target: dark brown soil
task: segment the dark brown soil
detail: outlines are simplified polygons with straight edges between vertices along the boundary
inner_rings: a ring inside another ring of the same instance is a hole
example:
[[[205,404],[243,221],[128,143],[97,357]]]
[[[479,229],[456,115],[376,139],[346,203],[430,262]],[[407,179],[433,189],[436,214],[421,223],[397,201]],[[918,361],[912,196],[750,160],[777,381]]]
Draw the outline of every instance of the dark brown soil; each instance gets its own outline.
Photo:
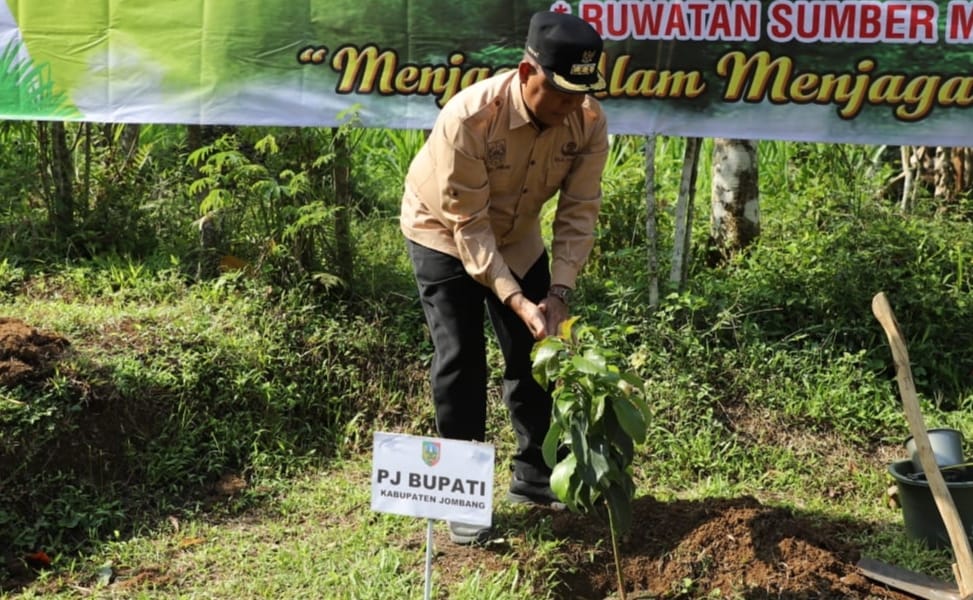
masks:
[[[628,600],[645,598],[683,600],[711,597],[721,598],[802,600],[807,599],[908,599],[912,597],[865,578],[856,567],[860,552],[845,541],[864,529],[861,524],[817,520],[783,508],[765,506],[752,497],[664,502],[643,496],[634,501],[634,527],[619,547]],[[542,511],[551,518],[551,534],[563,542],[560,552],[567,556],[565,563],[557,565],[559,576],[556,597],[566,600],[600,600],[617,597],[618,584],[607,526],[595,517],[563,512]],[[443,578],[458,576],[472,564],[489,571],[495,561],[498,570],[504,568],[497,554],[513,550],[507,542],[495,548],[468,548],[451,545],[443,535],[437,545],[443,549],[435,566]]]
[[[44,376],[50,360],[59,355],[69,346],[69,342],[63,337],[59,335],[40,331],[15,318],[0,317],[0,387],[15,385],[25,380]]]
[[[908,597],[890,593],[861,576],[854,565],[860,556],[857,550],[840,541],[847,538],[855,526],[848,523],[815,521],[783,508],[765,506],[751,497],[720,500],[661,502],[644,496],[635,502],[635,526],[620,548],[625,582],[631,589],[649,592],[655,597],[680,598],[700,598],[719,591],[722,597],[761,599]],[[573,542],[578,576],[566,581],[566,598],[603,598],[618,588],[609,545],[591,562],[586,552],[608,531],[603,525],[571,514],[561,514],[554,518],[553,532]]]

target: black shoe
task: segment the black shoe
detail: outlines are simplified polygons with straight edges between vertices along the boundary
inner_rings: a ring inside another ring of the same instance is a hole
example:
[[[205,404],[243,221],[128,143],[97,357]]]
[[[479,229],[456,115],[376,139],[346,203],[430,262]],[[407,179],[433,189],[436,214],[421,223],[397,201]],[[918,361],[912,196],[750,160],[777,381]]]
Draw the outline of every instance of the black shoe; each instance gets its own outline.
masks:
[[[514,504],[527,504],[546,507],[555,510],[564,510],[567,506],[561,501],[560,501],[551,489],[548,482],[539,483],[522,480],[514,476],[511,481],[508,492],[506,497],[508,501]]]
[[[479,545],[484,544],[490,540],[492,532],[490,527],[486,527],[482,525],[471,524],[448,521],[449,537],[450,541],[458,545]]]

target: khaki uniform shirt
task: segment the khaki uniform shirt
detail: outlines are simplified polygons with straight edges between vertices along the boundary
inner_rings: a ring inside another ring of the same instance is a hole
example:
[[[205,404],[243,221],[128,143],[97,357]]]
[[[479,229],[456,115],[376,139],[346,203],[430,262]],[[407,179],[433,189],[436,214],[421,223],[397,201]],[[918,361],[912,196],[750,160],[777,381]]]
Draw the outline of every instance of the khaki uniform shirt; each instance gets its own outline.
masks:
[[[540,130],[533,124],[523,99],[517,70],[483,80],[454,96],[443,108],[425,145],[413,160],[406,178],[400,218],[402,233],[414,243],[458,257],[471,277],[492,289],[502,302],[521,289],[511,273],[522,277],[545,251],[540,220],[542,205],[560,191],[552,228],[552,283],[574,288],[577,275],[593,247],[593,233],[601,199],[601,178],[608,151],[607,124],[601,105],[591,96],[561,125]]]

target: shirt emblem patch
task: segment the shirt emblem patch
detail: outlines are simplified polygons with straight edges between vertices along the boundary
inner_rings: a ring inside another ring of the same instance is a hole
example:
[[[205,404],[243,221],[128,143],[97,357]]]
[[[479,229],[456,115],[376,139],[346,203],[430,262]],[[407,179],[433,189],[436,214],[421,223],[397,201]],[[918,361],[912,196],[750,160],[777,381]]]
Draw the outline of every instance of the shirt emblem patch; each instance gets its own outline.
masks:
[[[489,169],[494,169],[502,167],[504,165],[506,158],[506,140],[499,140],[488,143],[486,157],[486,164]]]
[[[576,142],[571,141],[564,144],[561,149],[561,153],[567,156],[573,156],[579,154],[579,150]]]

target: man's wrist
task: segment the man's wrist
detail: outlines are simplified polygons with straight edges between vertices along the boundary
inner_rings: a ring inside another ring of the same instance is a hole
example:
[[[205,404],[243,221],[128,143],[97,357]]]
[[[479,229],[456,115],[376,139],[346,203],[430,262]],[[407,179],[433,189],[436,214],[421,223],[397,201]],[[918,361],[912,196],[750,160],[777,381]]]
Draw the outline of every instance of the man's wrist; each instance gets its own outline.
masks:
[[[551,286],[548,291],[548,296],[551,297],[556,298],[567,305],[572,290],[566,286],[556,284]]]
[[[503,303],[508,307],[513,308],[515,303],[519,301],[523,298],[523,293],[519,290],[509,295]]]

